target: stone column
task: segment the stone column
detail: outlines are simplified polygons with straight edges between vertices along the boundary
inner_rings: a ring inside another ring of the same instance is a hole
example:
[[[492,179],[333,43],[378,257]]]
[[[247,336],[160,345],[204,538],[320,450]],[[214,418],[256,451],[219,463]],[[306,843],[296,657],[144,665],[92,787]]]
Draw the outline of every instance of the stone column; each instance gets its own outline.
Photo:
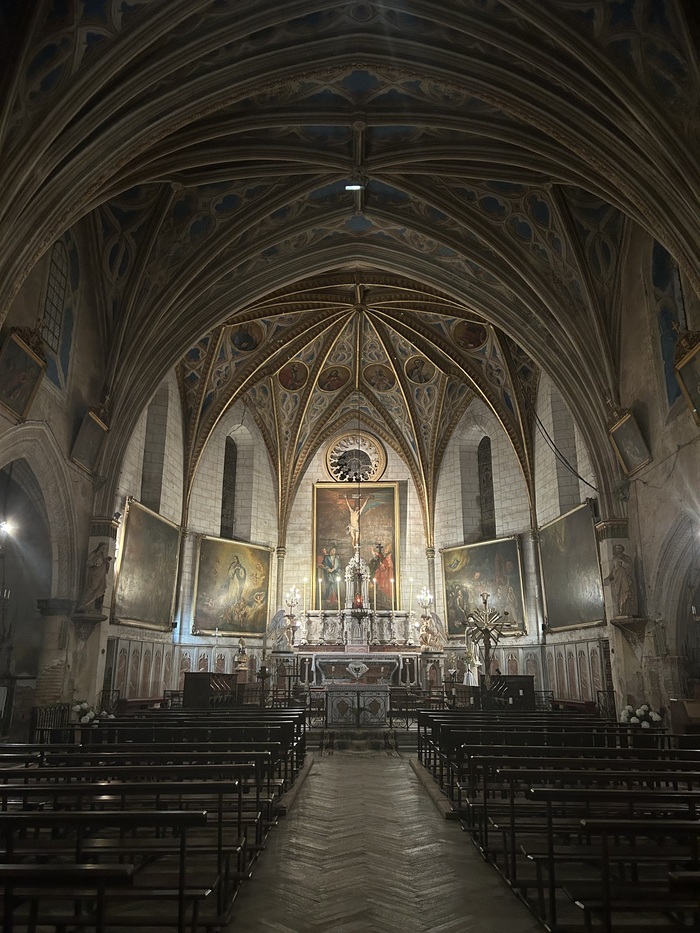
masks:
[[[523,588],[526,601],[527,631],[528,635],[536,636],[538,640],[546,641],[543,630],[544,624],[544,608],[542,594],[539,557],[539,537],[537,531],[532,531],[528,534],[523,534]]]
[[[88,556],[100,542],[105,542],[108,556],[112,558],[106,580],[106,589],[100,606],[88,612],[75,612],[73,619],[73,646],[76,661],[75,680],[75,696],[100,703],[103,685],[109,625],[108,621],[111,615],[114,596],[115,569],[117,562],[117,538],[122,517],[93,517],[91,524],[90,537],[87,550]]]
[[[284,609],[284,566],[286,554],[286,547],[278,546],[276,549],[277,565],[276,588],[276,603],[275,610]]]
[[[607,634],[611,649],[611,670],[618,713],[629,701],[640,703],[647,700],[644,681],[642,658],[645,652],[648,633],[648,620],[639,617],[636,578],[628,534],[627,520],[614,519],[598,522],[596,529],[603,582],[603,589],[606,620],[609,624]]]
[[[428,576],[428,587],[431,593],[435,596],[436,589],[435,582],[435,547],[427,547],[425,553],[426,553]]]
[[[39,655],[38,670],[34,701],[37,706],[51,705],[63,702],[69,702],[72,698],[72,674],[69,656],[70,630],[70,618],[74,605],[73,601],[65,599],[43,599],[37,601],[38,610],[42,618],[42,642]]]

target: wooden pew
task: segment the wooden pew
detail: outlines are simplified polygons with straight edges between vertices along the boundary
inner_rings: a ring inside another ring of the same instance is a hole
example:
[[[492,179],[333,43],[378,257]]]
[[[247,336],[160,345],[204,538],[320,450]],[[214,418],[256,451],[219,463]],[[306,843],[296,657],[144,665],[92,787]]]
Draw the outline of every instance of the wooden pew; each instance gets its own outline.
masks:
[[[546,807],[545,832],[521,847],[525,860],[535,866],[539,905],[542,910],[545,888],[548,892],[547,921],[555,923],[557,914],[556,902],[557,868],[563,863],[581,863],[601,865],[601,870],[609,874],[610,864],[630,864],[634,871],[641,863],[666,865],[671,862],[692,864],[695,857],[691,851],[645,851],[627,846],[618,846],[614,849],[592,845],[589,838],[582,847],[564,842],[557,846],[556,838],[561,838],[562,830],[583,828],[581,821],[593,818],[606,819],[620,825],[645,813],[654,815],[655,819],[674,813],[690,820],[696,819],[700,800],[700,789],[679,791],[646,788],[570,787],[532,786],[527,793],[530,800],[543,802]],[[516,836],[519,832],[516,816],[507,829],[511,835],[510,851],[515,856],[517,852]],[[555,807],[558,814],[565,814],[566,824],[560,818],[558,827],[555,818]],[[513,867],[513,882],[517,878]],[[543,867],[546,871],[546,879],[542,873]]]
[[[231,787],[235,787],[240,800],[236,813],[236,820],[239,836],[246,839],[246,849],[253,855],[264,848],[264,837],[271,824],[265,825],[263,813],[260,808],[260,794],[257,786],[252,809],[243,805],[242,789],[247,779],[254,777],[254,765],[246,763],[194,765],[112,765],[102,762],[91,766],[25,769],[21,771],[0,771],[0,799],[5,800],[4,786],[11,782],[13,787],[30,787],[34,785],[44,789],[48,793],[54,788],[60,788],[72,783],[79,785],[99,781],[110,781],[116,789],[124,782],[139,783],[146,791],[148,783],[156,787],[162,782],[180,781],[184,793],[193,781],[228,781]],[[249,828],[253,831],[253,839],[249,838]]]
[[[40,903],[47,900],[54,902],[59,899],[80,900],[86,898],[95,900],[94,923],[95,933],[105,933],[105,906],[109,891],[132,884],[135,866],[124,863],[100,864],[46,864],[0,863],[0,884],[3,894],[3,933],[13,933],[16,908],[26,902],[30,906],[26,923],[29,933],[36,930]],[[52,915],[53,924],[68,925],[73,918],[65,912]]]
[[[600,883],[593,888],[580,885],[565,889],[565,893],[584,912],[584,920],[588,929],[592,928],[592,915],[599,915],[604,933],[613,933],[613,912],[636,915],[641,913],[666,914],[671,911],[695,912],[697,922],[700,909],[700,896],[696,890],[693,894],[677,893],[671,890],[669,886],[650,886],[648,882],[640,885],[611,885],[609,869],[610,861],[610,839],[625,835],[632,839],[672,839],[688,850],[694,870],[698,869],[698,845],[700,838],[700,820],[617,819],[587,818],[581,820],[581,828],[586,834],[599,836],[601,840],[602,858],[602,875]],[[635,925],[640,933],[644,930],[641,922]],[[678,930],[690,928],[678,926]]]
[[[32,829],[36,852],[45,858],[45,844],[54,832],[69,834],[73,844],[73,860],[77,863],[84,861],[83,852],[84,841],[92,832],[109,830],[122,832],[144,830],[163,830],[178,834],[177,879],[175,883],[166,887],[147,887],[138,892],[146,908],[154,901],[173,900],[178,906],[172,922],[160,911],[139,915],[140,925],[161,928],[174,925],[179,933],[185,933],[189,912],[191,929],[196,932],[199,921],[199,906],[211,895],[214,888],[209,886],[189,886],[187,873],[188,831],[196,827],[207,826],[207,812],[194,810],[140,811],[98,811],[26,812],[0,813],[0,835],[5,847],[4,863],[13,863],[22,837],[27,843],[26,832]],[[138,893],[132,888],[124,889],[132,906]],[[119,890],[115,888],[107,902],[119,900]],[[80,916],[73,922],[80,923]]]
[[[681,749],[646,749],[611,747],[607,748],[575,746],[503,746],[496,749],[489,745],[465,745],[460,748],[457,757],[451,766],[447,789],[448,797],[456,803],[457,808],[461,807],[463,793],[474,798],[479,778],[479,768],[491,766],[513,766],[532,767],[539,760],[574,760],[578,763],[589,761],[600,761],[603,768],[606,761],[619,761],[626,767],[631,760],[638,767],[651,767],[661,761],[674,761],[678,770],[700,770],[700,752]]]
[[[181,780],[164,778],[131,782],[110,780],[24,783],[0,785],[0,798],[3,812],[23,811],[41,801],[44,813],[84,810],[96,811],[107,809],[132,812],[149,812],[187,807],[205,808],[212,818],[205,829],[190,831],[189,852],[201,868],[212,857],[215,862],[218,911],[222,916],[233,901],[240,881],[247,871],[248,847],[242,819],[241,782],[228,780]],[[84,839],[81,846],[81,854],[95,858],[105,856],[128,857],[140,863],[159,857],[176,854],[180,843],[172,837],[133,840],[119,837],[111,839]],[[48,855],[65,853],[66,846],[61,843],[54,845],[53,840],[45,843]],[[37,850],[32,841],[27,846],[20,844],[14,855],[33,853]],[[231,870],[231,857],[236,858],[236,871]]]
[[[110,720],[94,729],[82,729],[83,742],[95,745],[133,743],[156,745],[162,743],[168,744],[225,743],[233,750],[243,743],[255,743],[259,749],[264,749],[266,745],[279,745],[285,786],[289,786],[302,766],[305,755],[305,733],[298,737],[297,724],[292,720],[264,723],[253,722],[227,723],[198,721],[189,723],[130,720],[126,722]]]

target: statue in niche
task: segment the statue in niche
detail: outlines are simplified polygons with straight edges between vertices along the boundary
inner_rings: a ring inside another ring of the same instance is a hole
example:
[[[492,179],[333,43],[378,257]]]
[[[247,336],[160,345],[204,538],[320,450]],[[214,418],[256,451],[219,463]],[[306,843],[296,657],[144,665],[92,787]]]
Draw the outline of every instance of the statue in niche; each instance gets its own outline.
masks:
[[[609,575],[603,580],[603,584],[610,585],[614,608],[616,618],[630,617],[636,615],[636,590],[634,574],[633,561],[626,553],[623,545],[617,544],[613,546],[613,558]]]

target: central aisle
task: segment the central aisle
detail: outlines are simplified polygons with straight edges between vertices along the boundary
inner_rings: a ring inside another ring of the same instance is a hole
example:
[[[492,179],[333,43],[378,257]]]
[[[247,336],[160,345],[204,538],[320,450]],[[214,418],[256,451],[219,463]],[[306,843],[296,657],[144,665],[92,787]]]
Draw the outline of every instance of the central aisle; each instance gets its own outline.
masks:
[[[381,752],[338,752],[330,756],[318,756],[290,812],[270,834],[267,847],[234,905],[230,933],[415,933],[539,933],[541,927],[476,853],[457,821],[444,819],[414,773],[408,759]]]

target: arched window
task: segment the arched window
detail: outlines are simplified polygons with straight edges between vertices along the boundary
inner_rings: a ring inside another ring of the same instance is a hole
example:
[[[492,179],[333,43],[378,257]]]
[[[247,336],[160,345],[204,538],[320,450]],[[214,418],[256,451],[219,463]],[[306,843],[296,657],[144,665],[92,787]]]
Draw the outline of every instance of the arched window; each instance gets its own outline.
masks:
[[[484,436],[479,444],[477,454],[478,463],[479,497],[481,520],[481,539],[495,538],[496,534],[496,523],[491,443],[489,436]]]
[[[228,435],[225,440],[224,460],[222,484],[221,513],[220,538],[233,538],[235,521],[235,501],[238,449],[235,440]]]
[[[53,247],[51,254],[41,325],[41,336],[51,351],[57,354],[59,350],[68,279],[68,256],[65,244],[59,241]]]

